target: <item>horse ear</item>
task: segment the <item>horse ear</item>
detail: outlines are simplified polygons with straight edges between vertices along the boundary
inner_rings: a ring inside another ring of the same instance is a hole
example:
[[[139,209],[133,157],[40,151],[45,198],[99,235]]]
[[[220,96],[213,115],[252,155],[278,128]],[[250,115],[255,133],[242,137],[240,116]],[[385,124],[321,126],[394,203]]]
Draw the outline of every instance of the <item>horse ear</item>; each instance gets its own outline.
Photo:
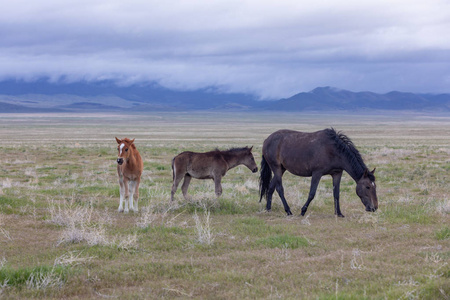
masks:
[[[130,142],[130,144],[133,144],[135,140],[136,139],[132,139]]]
[[[253,147],[252,145],[249,149],[250,153],[252,151]]]
[[[373,175],[375,173],[376,169],[375,167],[371,172]]]
[[[118,144],[121,144],[123,142],[121,140],[116,137],[115,138]]]
[[[369,170],[366,168],[364,172],[363,178],[364,176],[364,178],[368,177],[368,174]]]

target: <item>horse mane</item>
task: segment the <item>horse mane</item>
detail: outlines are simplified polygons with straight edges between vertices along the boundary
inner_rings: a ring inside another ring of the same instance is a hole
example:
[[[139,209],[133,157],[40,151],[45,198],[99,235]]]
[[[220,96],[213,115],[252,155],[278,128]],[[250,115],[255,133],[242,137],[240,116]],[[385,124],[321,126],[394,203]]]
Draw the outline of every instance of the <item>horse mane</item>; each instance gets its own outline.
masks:
[[[242,147],[240,148],[232,148],[225,150],[221,151],[216,148],[216,150],[221,152],[224,153],[233,154],[238,152],[247,151],[250,149],[247,147]]]
[[[367,169],[367,167],[364,162],[361,155],[349,137],[342,133],[337,131],[333,128],[325,129],[327,135],[334,143],[339,152],[347,159],[355,173],[358,178],[362,177]],[[368,172],[367,174],[370,180],[375,181],[375,177],[372,173]]]
[[[242,147],[240,148],[232,148],[225,150],[221,150],[217,148],[213,151],[211,151],[222,156],[223,157],[229,158],[245,151],[247,151],[251,148],[246,147]]]

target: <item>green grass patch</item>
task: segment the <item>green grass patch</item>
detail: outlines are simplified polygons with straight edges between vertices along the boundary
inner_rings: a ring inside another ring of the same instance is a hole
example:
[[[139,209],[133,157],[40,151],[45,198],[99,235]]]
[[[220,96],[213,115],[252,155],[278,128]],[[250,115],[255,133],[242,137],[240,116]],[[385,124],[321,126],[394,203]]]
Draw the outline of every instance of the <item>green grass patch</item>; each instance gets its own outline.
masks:
[[[180,249],[184,247],[190,241],[190,237],[187,235],[190,231],[189,229],[185,229],[177,226],[162,226],[150,226],[139,230],[140,236],[140,243],[141,247],[150,251],[172,251],[176,249]]]
[[[135,267],[133,271],[130,275],[133,284],[136,282],[144,282],[149,279],[158,280],[162,278],[171,279],[187,279],[192,280],[197,278],[201,274],[200,270],[189,262],[183,263],[175,263],[167,262],[163,263],[159,262],[149,262]]]
[[[435,233],[435,237],[439,240],[445,240],[450,238],[450,227],[447,226],[441,229],[436,232]]]
[[[182,208],[182,210],[186,210],[189,213],[200,212],[204,212],[205,208],[209,210],[211,214],[222,215],[229,215],[244,214],[252,211],[242,205],[234,199],[220,198],[218,199],[204,199],[197,201],[191,201],[187,202]]]
[[[427,282],[420,290],[418,299],[448,299],[448,293],[450,290],[450,284],[448,280],[448,278],[441,278],[436,280]]]
[[[117,186],[112,187],[96,185],[94,186],[88,186],[79,188],[79,191],[86,194],[90,195],[94,194],[108,196],[112,196],[119,197],[120,195],[120,191],[118,183]]]
[[[51,276],[59,279],[63,282],[67,281],[69,270],[67,267],[59,266],[41,266],[29,268],[28,267],[15,269],[7,266],[0,269],[0,283],[7,282],[8,286],[12,286],[16,287],[21,288],[29,281],[32,276],[36,279],[43,278]]]
[[[431,213],[422,205],[413,204],[405,205],[399,205],[395,204],[393,205],[387,205],[384,209],[381,215],[387,222],[394,223],[408,223],[429,224],[434,223],[435,219]]]
[[[243,206],[238,203],[233,199],[219,199],[218,202],[219,203],[218,207],[212,207],[210,210],[212,214],[224,214],[224,215],[228,214],[232,215],[237,214],[241,214],[249,212]]]
[[[233,220],[232,227],[233,234],[237,234],[246,236],[250,236],[256,238],[262,238],[267,236],[271,234],[275,234],[279,233],[276,227],[268,225],[265,221],[256,217],[245,217],[247,218],[237,219]]]
[[[307,238],[299,237],[287,234],[282,234],[284,235],[280,235],[272,236],[258,240],[257,243],[266,246],[270,248],[283,248],[296,249],[300,247],[305,247],[309,245]]]
[[[144,168],[146,170],[155,170],[155,169],[159,171],[170,170],[171,170],[171,165],[169,164],[166,165],[158,163],[153,162],[151,163],[147,163]]]
[[[39,172],[46,172],[57,169],[56,167],[52,167],[48,166],[46,167],[40,167],[36,168],[36,171]]]
[[[79,251],[83,251],[86,255],[87,256],[96,257],[103,260],[117,260],[119,256],[118,252],[121,252],[116,248],[118,247],[111,246],[93,245],[95,246],[86,247],[85,244],[79,243],[81,244],[76,244],[74,249],[76,249]]]
[[[26,206],[28,201],[26,199],[7,196],[8,195],[3,195],[1,196],[0,197],[0,212],[4,213],[5,214],[11,214],[18,213],[18,209],[19,209],[24,206]]]
[[[151,227],[153,226],[149,226],[139,230],[140,232],[145,233],[156,233],[165,237],[167,237],[171,235],[171,234],[182,235],[186,235],[186,229],[180,227],[174,226],[169,227],[163,226],[159,226]]]

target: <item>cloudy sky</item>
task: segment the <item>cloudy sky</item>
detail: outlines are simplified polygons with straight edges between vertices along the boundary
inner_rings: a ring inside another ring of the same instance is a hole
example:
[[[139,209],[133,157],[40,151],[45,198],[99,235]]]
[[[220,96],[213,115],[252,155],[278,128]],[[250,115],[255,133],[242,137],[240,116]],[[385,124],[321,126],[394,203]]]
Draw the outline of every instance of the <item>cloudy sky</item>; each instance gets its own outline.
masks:
[[[415,92],[450,93],[450,1],[424,0],[308,0],[254,0],[121,0],[16,0],[2,2],[0,13],[0,80],[12,78],[30,80],[45,76],[55,81],[63,79],[67,81],[112,79],[121,84],[156,82],[166,87],[186,90],[212,86],[219,87],[222,91],[253,93],[264,99],[285,97],[320,86],[330,86],[356,91],[388,92],[394,90]]]

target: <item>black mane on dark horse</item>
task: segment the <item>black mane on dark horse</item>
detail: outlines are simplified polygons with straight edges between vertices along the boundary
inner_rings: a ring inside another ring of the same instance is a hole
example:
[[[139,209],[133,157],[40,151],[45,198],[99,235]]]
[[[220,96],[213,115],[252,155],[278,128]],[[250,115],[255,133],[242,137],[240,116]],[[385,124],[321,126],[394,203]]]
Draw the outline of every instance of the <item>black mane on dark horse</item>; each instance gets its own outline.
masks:
[[[334,143],[339,151],[341,153],[347,158],[350,163],[352,168],[355,172],[360,179],[364,174],[364,172],[368,169],[364,162],[361,155],[354,145],[350,138],[341,132],[337,131],[333,128],[328,128],[330,129],[325,129],[325,132]],[[375,182],[375,176],[370,173],[369,179]]]

